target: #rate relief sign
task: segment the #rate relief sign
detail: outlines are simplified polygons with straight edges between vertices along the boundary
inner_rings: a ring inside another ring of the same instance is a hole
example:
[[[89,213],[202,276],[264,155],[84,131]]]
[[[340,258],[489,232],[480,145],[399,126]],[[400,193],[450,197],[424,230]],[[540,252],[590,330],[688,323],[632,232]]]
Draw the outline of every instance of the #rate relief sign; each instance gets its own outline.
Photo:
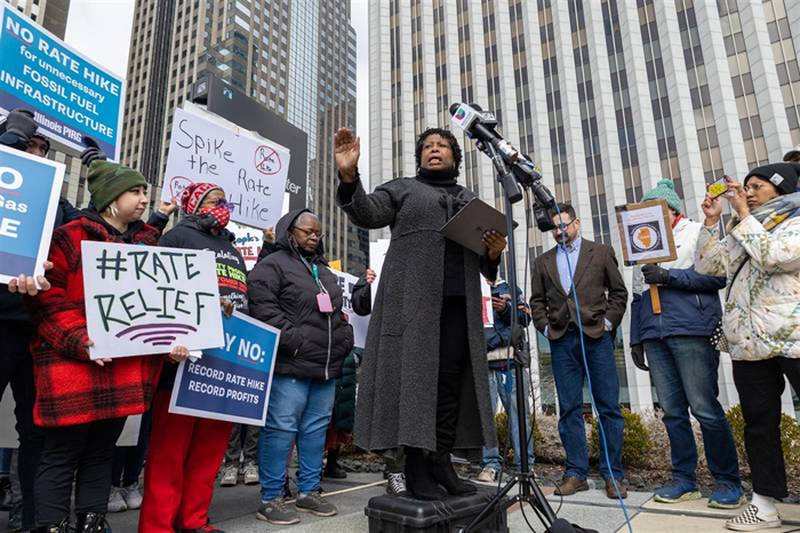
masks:
[[[90,349],[90,358],[95,359],[168,353],[173,345],[182,345],[193,351],[222,346],[224,342],[214,252],[207,251],[88,241],[82,241],[81,246],[88,336],[94,344]]]
[[[5,114],[18,107],[34,111],[34,119],[42,133],[77,150],[84,149],[83,137],[88,136],[96,140],[100,149],[115,161],[120,159],[122,105],[124,100],[124,80],[86,58],[59,39],[4,2],[0,7],[0,109]]]

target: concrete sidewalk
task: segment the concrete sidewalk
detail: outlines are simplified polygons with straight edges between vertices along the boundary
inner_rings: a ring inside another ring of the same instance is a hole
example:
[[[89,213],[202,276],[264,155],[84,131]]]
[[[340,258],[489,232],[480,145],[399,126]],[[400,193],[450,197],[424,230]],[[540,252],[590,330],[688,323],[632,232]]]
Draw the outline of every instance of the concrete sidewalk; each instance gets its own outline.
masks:
[[[324,480],[323,490],[340,511],[336,517],[327,519],[301,513],[301,523],[294,526],[281,527],[258,521],[254,515],[260,500],[257,486],[239,486],[231,488],[217,488],[210,513],[213,524],[229,533],[262,533],[280,531],[291,533],[351,533],[368,531],[368,522],[364,509],[369,499],[385,493],[385,484],[381,474],[363,474],[351,473],[346,480],[338,481]],[[669,505],[654,503],[651,493],[630,492],[625,504],[634,533],[709,533],[724,532],[724,519],[738,514],[739,510],[729,511],[709,509],[705,500]],[[618,501],[608,499],[602,490],[590,490],[563,499],[552,495],[552,487],[543,487],[543,491],[558,516],[585,527],[591,528],[603,533],[628,532],[626,520]],[[527,532],[526,516],[536,531],[541,532],[545,529],[527,504],[523,513],[517,505],[510,509],[508,515],[509,528],[513,532]],[[129,511],[108,516],[114,533],[137,533],[138,512]],[[785,528],[768,531],[787,531],[800,527],[800,505],[780,505]],[[0,517],[0,533],[7,533],[5,512]]]

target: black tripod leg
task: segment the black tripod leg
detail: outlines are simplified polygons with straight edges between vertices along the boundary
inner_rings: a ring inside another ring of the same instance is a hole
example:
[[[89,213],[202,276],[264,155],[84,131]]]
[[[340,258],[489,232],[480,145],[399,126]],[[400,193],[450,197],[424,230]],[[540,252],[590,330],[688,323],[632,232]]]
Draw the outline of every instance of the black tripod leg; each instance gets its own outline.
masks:
[[[532,478],[522,482],[524,483],[529,483],[531,489],[532,495],[531,499],[528,503],[537,508],[545,517],[551,525],[556,519],[556,515],[537,483]]]
[[[470,533],[485,520],[494,513],[496,512],[501,501],[511,490],[518,482],[518,478],[514,478],[507,483],[472,521],[465,527],[457,529],[455,533]]]

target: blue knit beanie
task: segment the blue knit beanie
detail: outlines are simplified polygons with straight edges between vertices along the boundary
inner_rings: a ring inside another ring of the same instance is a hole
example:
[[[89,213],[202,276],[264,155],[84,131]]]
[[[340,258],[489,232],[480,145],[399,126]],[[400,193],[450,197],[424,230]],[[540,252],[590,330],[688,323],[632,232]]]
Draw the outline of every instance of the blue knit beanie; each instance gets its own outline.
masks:
[[[669,207],[673,210],[679,213],[682,213],[683,209],[681,200],[675,191],[673,181],[669,179],[663,179],[659,181],[654,189],[643,195],[641,201],[643,202],[651,200],[664,199]]]

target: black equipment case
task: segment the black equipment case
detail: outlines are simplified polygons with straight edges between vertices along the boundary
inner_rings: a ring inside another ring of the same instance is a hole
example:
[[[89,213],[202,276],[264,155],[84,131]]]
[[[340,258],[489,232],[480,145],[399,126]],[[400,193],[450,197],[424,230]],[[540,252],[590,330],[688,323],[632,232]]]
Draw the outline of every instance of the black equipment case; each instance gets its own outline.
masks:
[[[496,493],[494,488],[479,487],[477,494],[465,496],[451,496],[443,501],[426,501],[409,498],[384,495],[371,498],[364,511],[369,520],[369,533],[451,533],[456,526],[466,526],[479,514]],[[506,507],[501,502],[497,511],[475,530],[483,533],[510,533],[507,526]]]

